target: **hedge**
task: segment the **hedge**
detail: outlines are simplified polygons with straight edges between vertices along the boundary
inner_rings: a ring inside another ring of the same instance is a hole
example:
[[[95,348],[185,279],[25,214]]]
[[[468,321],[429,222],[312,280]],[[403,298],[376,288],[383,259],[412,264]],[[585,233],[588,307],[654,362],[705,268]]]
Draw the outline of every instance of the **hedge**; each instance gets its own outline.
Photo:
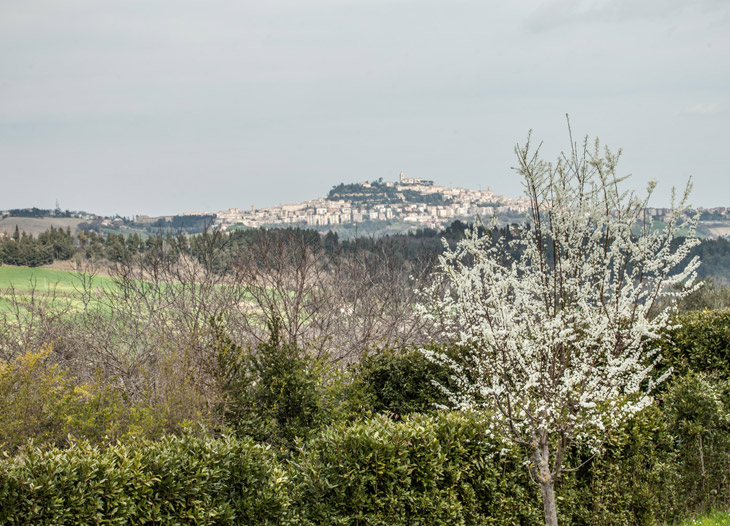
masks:
[[[690,371],[700,372],[712,374],[720,378],[730,379],[730,309],[711,311],[696,311],[678,315],[673,321],[674,326],[668,330],[660,341],[661,351],[663,356],[662,367],[673,367],[675,374],[682,375]]]
[[[334,426],[310,442],[294,465],[291,476],[294,483],[300,524],[345,525],[355,524],[384,525],[532,524],[540,521],[541,512],[538,489],[523,477],[526,471],[511,455],[504,456],[486,440],[485,423],[479,419],[456,413],[443,413],[434,417],[413,415],[398,423],[381,415],[360,424]]]
[[[380,415],[358,423],[333,425],[285,456],[277,458],[271,449],[248,438],[213,438],[191,434],[152,441],[134,439],[103,449],[81,442],[64,449],[27,448],[0,461],[0,523],[44,525],[111,524],[373,525],[530,525],[542,522],[542,507],[537,486],[529,480],[522,450],[505,445],[496,447],[487,437],[484,419],[475,415],[444,412],[431,415],[409,415],[398,421]],[[584,467],[566,474],[555,488],[562,525],[597,526],[605,524],[650,525],[669,523],[704,507],[728,505],[727,465],[730,448],[724,421],[716,425],[708,417],[704,440],[706,473],[700,478],[696,463],[697,449],[691,449],[697,430],[682,431],[680,409],[668,397],[666,415],[659,406],[650,407],[608,440],[603,452],[593,458],[588,450],[573,450],[566,463]],[[698,383],[694,381],[671,395],[684,397],[683,392]],[[717,404],[712,415],[724,407]]]
[[[78,443],[64,450],[32,448],[0,462],[0,523],[45,525],[122,524],[168,525],[185,524],[208,525],[223,524],[277,525],[288,506],[285,485],[286,479],[269,449],[250,440],[227,438],[215,439],[188,435],[180,437],[169,436],[155,442],[142,440],[115,445],[103,450],[84,443]]]

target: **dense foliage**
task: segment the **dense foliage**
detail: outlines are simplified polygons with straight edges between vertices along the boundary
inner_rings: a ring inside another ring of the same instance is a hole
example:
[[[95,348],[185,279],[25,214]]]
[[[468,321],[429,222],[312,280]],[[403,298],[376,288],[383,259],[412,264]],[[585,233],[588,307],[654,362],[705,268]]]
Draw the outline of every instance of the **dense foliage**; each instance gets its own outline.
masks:
[[[217,367],[215,374],[222,392],[221,411],[225,423],[235,430],[237,434],[250,436],[259,441],[286,448],[292,448],[297,438],[307,438],[330,419],[327,411],[328,393],[322,384],[324,363],[309,357],[293,344],[281,340],[279,319],[274,319],[270,326],[270,335],[268,340],[259,344],[255,349],[243,349],[229,338],[215,320],[211,322],[214,330]]]
[[[384,348],[376,352],[369,352],[362,357],[358,366],[354,384],[366,398],[372,411],[390,415],[395,418],[412,413],[432,413],[448,402],[444,393],[434,382],[447,386],[449,382],[449,372],[428,360],[421,353],[414,349],[402,349]]]
[[[181,231],[191,233],[197,233],[208,230],[212,225],[216,217],[214,214],[204,214],[200,215],[195,215],[173,216],[169,219],[161,218],[146,227],[150,232],[171,231],[176,233]]]
[[[156,441],[132,440],[102,450],[83,442],[75,443],[65,450],[29,448],[18,456],[0,461],[0,522],[7,524],[61,525],[92,524],[191,524],[202,525],[225,524],[268,525],[280,524],[288,501],[283,485],[286,480],[271,451],[249,439],[211,438],[186,434],[181,437],[168,436]]]
[[[401,524],[530,525],[540,521],[542,511],[536,496],[538,489],[522,467],[524,454],[520,449],[502,447],[486,438],[487,416],[445,412],[428,416],[413,414],[396,421],[381,415],[354,423],[341,422],[322,431],[290,455],[277,457],[272,450],[246,437],[208,437],[206,430],[185,431],[180,437],[168,436],[154,441],[132,438],[104,448],[94,447],[85,442],[74,442],[64,449],[28,447],[14,456],[0,460],[0,521],[9,524],[79,524],[83,523],[138,524],[248,524],[397,525]],[[728,506],[727,441],[706,447],[704,490],[695,468],[697,454],[678,441],[690,436],[658,407],[652,407],[611,437],[604,451],[596,458],[578,448],[567,460],[575,465],[586,462],[580,470],[564,474],[558,485],[561,496],[560,505],[565,524],[599,526],[607,524],[657,525],[683,518],[691,510]]]
[[[17,226],[12,237],[0,237],[0,263],[12,265],[34,267],[50,263],[56,260],[69,260],[76,252],[72,236],[69,229],[52,228],[42,233],[36,238],[24,232],[19,232]]]
[[[723,310],[697,310],[685,313],[676,319],[677,324],[668,330],[661,341],[663,360],[663,365],[674,369],[676,375],[683,375],[692,371],[705,374],[709,374],[718,379],[730,380],[730,311],[727,307]]]

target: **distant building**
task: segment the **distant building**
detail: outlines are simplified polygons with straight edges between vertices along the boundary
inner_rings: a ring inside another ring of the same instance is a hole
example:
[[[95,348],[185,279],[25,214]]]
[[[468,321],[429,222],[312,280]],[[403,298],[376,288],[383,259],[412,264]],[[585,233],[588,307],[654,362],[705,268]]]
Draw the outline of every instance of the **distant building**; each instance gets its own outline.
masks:
[[[403,185],[417,185],[432,186],[434,181],[427,180],[420,178],[406,178],[404,172],[400,172],[400,183]]]

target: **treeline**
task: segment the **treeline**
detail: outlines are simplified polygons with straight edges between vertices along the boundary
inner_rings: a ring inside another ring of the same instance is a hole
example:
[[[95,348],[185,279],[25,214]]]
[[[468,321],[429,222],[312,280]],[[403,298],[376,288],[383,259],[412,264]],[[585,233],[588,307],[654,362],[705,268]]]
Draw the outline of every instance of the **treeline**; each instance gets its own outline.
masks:
[[[50,217],[74,217],[83,212],[73,212],[68,210],[62,211],[59,209],[52,210],[48,209],[41,209],[35,207],[22,209],[11,209],[6,212],[11,217],[37,218]]]
[[[161,218],[145,227],[151,233],[161,232],[175,232],[198,233],[211,229],[213,222],[217,216],[213,214],[211,215],[179,216],[174,216],[169,219]]]
[[[76,252],[73,237],[69,229],[56,228],[52,227],[35,238],[31,235],[20,231],[17,226],[11,237],[0,237],[0,263],[12,265],[33,267],[51,263],[55,260],[69,260]]]
[[[698,274],[702,277],[713,279],[730,287],[730,240],[726,238],[718,238],[720,239],[704,240],[691,250],[691,255],[699,257],[702,263],[698,270]]]
[[[144,239],[138,234],[125,235],[121,234],[100,234],[92,230],[82,231],[77,233],[78,256],[96,262],[106,260],[113,264],[121,262],[138,254],[154,249],[164,243],[170,245],[174,244],[173,235],[164,236],[160,235]]]
[[[76,255],[83,259],[98,262],[108,261],[113,265],[142,253],[164,249],[170,258],[176,258],[180,253],[201,257],[201,246],[214,253],[204,256],[220,271],[231,270],[230,261],[243,249],[265,238],[273,242],[278,238],[295,236],[311,247],[323,250],[330,254],[352,254],[360,252],[381,252],[388,249],[401,265],[424,267],[432,265],[443,250],[445,240],[451,247],[465,236],[473,225],[457,220],[444,230],[425,228],[412,231],[406,234],[388,235],[379,237],[365,236],[349,239],[340,239],[336,233],[319,234],[316,230],[296,228],[267,228],[236,230],[228,233],[205,229],[201,234],[186,235],[180,228],[171,228],[167,233],[159,232],[143,238],[140,234],[106,234],[90,230],[80,230],[74,239],[69,230],[52,228],[36,237],[17,231],[9,238],[0,238],[0,263],[28,266],[36,266],[50,263],[55,259],[66,260]],[[700,278],[709,278],[720,284],[730,285],[730,240],[721,238],[702,241],[691,250],[690,257],[699,256],[702,262],[698,272]],[[491,236],[510,239],[515,233],[513,225],[495,228]],[[179,223],[194,229],[200,227],[205,217],[179,216],[189,222]],[[674,242],[679,246],[681,239]]]

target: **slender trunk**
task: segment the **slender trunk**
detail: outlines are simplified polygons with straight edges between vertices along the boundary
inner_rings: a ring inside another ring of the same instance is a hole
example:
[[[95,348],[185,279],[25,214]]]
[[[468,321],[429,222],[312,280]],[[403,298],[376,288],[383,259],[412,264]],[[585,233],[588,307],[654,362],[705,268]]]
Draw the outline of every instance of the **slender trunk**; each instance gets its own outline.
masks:
[[[541,490],[544,507],[545,521],[545,526],[558,526],[556,504],[554,490],[554,485],[552,479],[546,482],[541,484]]]
[[[534,461],[533,465],[535,481],[540,485],[544,508],[545,520],[545,526],[558,526],[557,515],[556,502],[554,490],[554,475],[551,471],[549,462],[550,458],[549,448],[545,434],[541,439],[542,444],[533,450],[533,457]],[[559,456],[562,455],[560,448],[555,454]]]
[[[704,492],[705,487],[706,475],[704,459],[702,435],[698,433],[699,452],[699,456],[701,469],[702,481],[702,488]]]

